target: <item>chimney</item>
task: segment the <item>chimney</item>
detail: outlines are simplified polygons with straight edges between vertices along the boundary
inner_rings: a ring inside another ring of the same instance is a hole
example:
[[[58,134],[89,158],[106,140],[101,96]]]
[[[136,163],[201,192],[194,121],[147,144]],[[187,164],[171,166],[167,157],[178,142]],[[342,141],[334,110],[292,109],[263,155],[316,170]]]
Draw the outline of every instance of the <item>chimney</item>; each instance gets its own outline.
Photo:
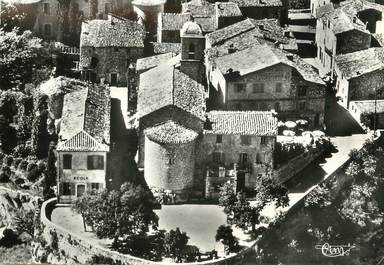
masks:
[[[228,49],[228,53],[231,54],[237,51],[237,49],[233,47],[233,44],[231,44]]]
[[[353,23],[356,23],[357,19],[357,17],[355,15],[353,18]]]

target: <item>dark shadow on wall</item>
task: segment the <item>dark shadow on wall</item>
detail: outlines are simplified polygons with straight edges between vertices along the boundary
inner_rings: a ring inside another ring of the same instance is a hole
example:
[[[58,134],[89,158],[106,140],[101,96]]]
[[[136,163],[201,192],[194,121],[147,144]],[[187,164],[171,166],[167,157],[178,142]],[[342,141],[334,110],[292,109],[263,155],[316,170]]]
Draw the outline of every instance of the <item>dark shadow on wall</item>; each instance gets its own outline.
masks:
[[[360,134],[365,132],[360,125],[351,115],[348,111],[337,103],[336,97],[332,93],[328,93],[326,100],[325,118],[325,122],[327,130],[326,131],[327,135],[332,136],[349,136],[353,134]]]
[[[107,187],[113,189],[119,189],[124,182],[132,182],[138,185],[142,185],[147,186],[143,176],[138,170],[137,165],[134,159],[137,151],[137,147],[138,139],[136,131],[133,129],[126,129],[122,112],[121,111],[121,102],[117,99],[111,99],[111,136],[110,153],[108,154],[107,173]]]

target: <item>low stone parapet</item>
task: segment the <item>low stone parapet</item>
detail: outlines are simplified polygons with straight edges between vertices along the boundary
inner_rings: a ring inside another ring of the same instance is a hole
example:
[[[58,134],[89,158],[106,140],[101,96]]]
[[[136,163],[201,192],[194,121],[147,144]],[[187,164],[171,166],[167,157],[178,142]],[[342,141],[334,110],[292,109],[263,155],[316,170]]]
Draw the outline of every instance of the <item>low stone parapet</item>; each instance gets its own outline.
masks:
[[[138,265],[154,265],[169,264],[169,262],[156,262],[143,259],[129,255],[120,253],[103,247],[90,242],[86,239],[85,239],[50,221],[50,216],[57,203],[56,197],[42,203],[40,220],[42,227],[42,231],[41,235],[50,246],[55,245],[57,252],[66,259],[65,263],[72,261],[83,264],[91,262],[93,256],[101,257],[115,264]],[[254,244],[253,244],[237,253],[232,254],[224,258],[200,262],[184,263],[191,265],[221,265],[238,264],[243,258],[247,254],[252,251]],[[53,243],[53,241],[58,241]]]

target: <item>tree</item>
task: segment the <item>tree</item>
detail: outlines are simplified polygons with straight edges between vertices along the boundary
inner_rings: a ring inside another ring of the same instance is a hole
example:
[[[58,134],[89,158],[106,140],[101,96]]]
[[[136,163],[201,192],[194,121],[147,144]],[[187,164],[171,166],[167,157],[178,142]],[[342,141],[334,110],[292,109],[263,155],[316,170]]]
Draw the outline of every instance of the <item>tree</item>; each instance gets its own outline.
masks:
[[[319,185],[310,192],[305,199],[304,203],[305,207],[320,208],[328,207],[332,202],[332,198],[329,189],[323,185]]]
[[[227,182],[220,188],[219,199],[219,205],[224,207],[224,211],[226,214],[230,214],[232,212],[232,208],[236,201],[237,201],[236,194],[236,187],[235,183],[231,182]]]
[[[32,132],[32,145],[34,149],[34,152],[38,158],[46,158],[48,154],[49,145],[50,141],[50,136],[48,132],[47,124],[48,118],[48,110],[44,110],[39,112],[39,114],[35,116],[33,123]]]
[[[181,253],[185,248],[187,246],[188,240],[189,238],[185,232],[181,232],[179,228],[176,228],[176,230],[171,230],[165,234],[164,244],[166,252],[170,256],[178,261],[180,259]]]
[[[45,69],[50,72],[50,66],[53,64],[48,49],[43,46],[41,39],[32,36],[32,32],[28,31],[20,32],[19,29],[15,28],[11,31],[7,32],[0,28],[0,54],[3,54],[0,57],[1,72],[0,79],[0,90],[5,90],[18,87],[22,88],[27,83],[32,83],[36,81],[42,81],[40,80],[35,80],[35,73],[38,73],[40,70]]]
[[[52,188],[52,186],[56,185],[57,169],[55,164],[56,162],[56,157],[54,152],[55,148],[55,144],[51,142],[49,149],[47,163],[47,168],[46,172],[44,176],[43,187],[43,195],[45,199],[47,199],[53,197],[54,195]]]
[[[75,202],[73,206],[74,210],[82,215],[86,224],[93,228],[98,238],[108,238],[113,239],[112,247],[116,249],[120,248],[130,237],[144,234],[149,231],[150,226],[156,230],[158,222],[158,217],[153,211],[155,204],[149,191],[140,186],[135,186],[130,183],[126,183],[121,186],[120,190],[103,190],[99,192],[92,191],[86,193]]]
[[[12,219],[12,226],[17,230],[18,234],[25,232],[32,236],[34,235],[34,225],[35,211],[33,210],[19,209],[15,209],[15,214]]]
[[[216,241],[221,241],[227,248],[229,252],[234,251],[236,251],[238,247],[238,242],[237,238],[233,236],[233,231],[231,227],[230,226],[222,225],[218,228],[215,238]]]

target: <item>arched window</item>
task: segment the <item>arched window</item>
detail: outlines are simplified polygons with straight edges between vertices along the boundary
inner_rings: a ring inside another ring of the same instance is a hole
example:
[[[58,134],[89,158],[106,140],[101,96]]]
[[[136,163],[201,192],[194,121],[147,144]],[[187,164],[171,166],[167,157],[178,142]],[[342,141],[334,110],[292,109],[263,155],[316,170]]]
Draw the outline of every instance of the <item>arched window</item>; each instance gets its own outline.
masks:
[[[190,43],[188,50],[188,58],[191,59],[195,59],[195,45],[194,43]]]

